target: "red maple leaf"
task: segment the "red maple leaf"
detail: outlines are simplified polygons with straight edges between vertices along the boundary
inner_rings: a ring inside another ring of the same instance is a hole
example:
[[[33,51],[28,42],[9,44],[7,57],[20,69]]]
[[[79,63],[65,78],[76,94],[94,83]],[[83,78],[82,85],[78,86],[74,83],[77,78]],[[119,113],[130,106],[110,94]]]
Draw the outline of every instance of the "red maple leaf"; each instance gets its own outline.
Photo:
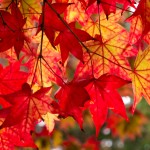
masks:
[[[23,26],[24,26],[26,22],[26,18],[23,18],[23,16],[19,9],[15,3],[12,3],[11,6],[11,13],[12,15],[15,19],[14,25],[15,27],[14,44],[14,47],[17,57],[19,57],[20,52],[22,49],[24,44],[24,40],[26,40],[26,38],[23,31]]]
[[[7,111],[5,110],[9,108],[2,109],[0,116],[4,116],[4,112],[2,111],[5,111],[6,115],[6,117],[4,121],[1,126],[1,128],[14,126],[15,125],[19,125],[19,127],[22,133],[30,133],[30,130],[32,130],[36,121],[41,118],[43,117],[41,116],[47,113],[47,112],[51,112],[53,108],[52,107],[51,105],[53,102],[47,94],[49,92],[50,88],[42,88],[34,93],[32,91],[29,85],[30,84],[25,83],[24,85],[23,83],[22,89],[18,91],[11,94],[3,95],[0,96],[3,98],[13,106],[10,106],[9,109],[11,109]]]
[[[101,127],[104,123],[105,122],[107,117],[108,109],[110,109],[116,113],[120,115],[126,119],[128,119],[128,116],[127,118],[125,107],[122,100],[120,95],[118,94],[117,89],[118,88],[130,82],[125,80],[124,80],[116,76],[107,74],[105,74],[103,75],[97,79],[94,79],[86,88],[91,98],[91,101],[87,101],[86,106],[89,108],[93,118],[94,123],[96,127],[96,135],[98,136],[99,131]]]
[[[65,117],[71,116],[77,121],[81,128],[82,129],[83,118],[82,117],[82,113],[84,105],[85,102],[90,99],[89,95],[85,89],[84,87],[86,83],[82,81],[72,81],[72,82],[62,85],[62,86],[57,93],[56,92],[55,98],[58,99],[58,102],[60,110],[60,116]]]
[[[47,37],[52,45],[53,46],[54,46],[54,42],[55,34],[56,31],[62,31],[66,28],[64,24],[62,22],[58,17],[56,13],[51,9],[49,5],[51,5],[52,9],[53,7],[55,11],[56,10],[58,14],[62,14],[65,10],[70,4],[68,3],[55,3],[51,4],[51,1],[49,1],[45,4],[44,11],[44,19],[43,18],[43,14],[40,16],[39,21],[39,27],[37,33],[44,28],[44,31]],[[42,21],[44,20],[44,22]]]
[[[93,19],[89,19],[87,23],[84,27],[84,30],[97,39],[98,40],[92,41],[90,41],[86,43],[85,44],[89,50],[87,54],[85,51],[83,56],[84,60],[84,64],[80,62],[77,68],[76,69],[75,76],[81,77],[81,76],[85,78],[88,74],[92,74],[97,78],[106,73],[115,74],[120,77],[126,79],[130,79],[129,72],[130,69],[131,71],[130,65],[127,59],[129,57],[136,56],[137,52],[137,50],[129,44],[129,35],[127,31],[121,26],[117,23],[115,22],[119,20],[120,16],[120,11],[115,14],[111,15],[110,14],[109,20],[107,20],[103,12],[100,13],[100,24],[101,34],[98,35],[97,33],[100,32],[99,29],[99,23],[97,18]]]
[[[9,49],[13,46],[14,46],[17,57],[19,57],[19,54],[24,44],[25,37],[23,31],[22,32],[23,27],[26,22],[26,19],[24,19],[19,9],[14,2],[13,4],[12,2],[11,7],[11,14],[8,12],[1,10],[0,13],[0,33],[1,31],[0,38],[1,40],[0,45],[1,49],[0,50],[1,52],[5,51]]]
[[[62,62],[64,65],[64,63],[66,60],[69,54],[70,51],[76,58],[78,58],[82,63],[83,61],[83,52],[82,47],[79,42],[80,40],[80,42],[84,42],[89,40],[93,40],[93,38],[86,32],[82,30],[75,28],[75,22],[73,22],[68,25],[73,32],[75,33],[78,38],[78,39],[76,38],[68,28],[66,28],[61,32],[60,33],[57,37],[55,41],[55,45],[60,44],[60,46]]]
[[[58,51],[55,50],[48,41],[47,39],[43,44],[44,45],[46,45],[44,49],[43,50],[41,59],[40,56],[39,58],[40,53],[38,50],[38,44],[36,43],[28,43],[28,47],[24,47],[26,48],[23,50],[24,53],[22,57],[23,57],[26,63],[24,65],[28,68],[29,68],[30,75],[28,79],[29,84],[30,83],[32,82],[41,85],[41,79],[42,77],[43,86],[47,87],[50,86],[51,86],[51,82],[55,82],[55,83],[59,84],[64,77],[65,79],[65,67],[62,67],[61,62],[61,57]],[[29,46],[29,50],[28,48]],[[41,73],[42,71],[42,75]]]

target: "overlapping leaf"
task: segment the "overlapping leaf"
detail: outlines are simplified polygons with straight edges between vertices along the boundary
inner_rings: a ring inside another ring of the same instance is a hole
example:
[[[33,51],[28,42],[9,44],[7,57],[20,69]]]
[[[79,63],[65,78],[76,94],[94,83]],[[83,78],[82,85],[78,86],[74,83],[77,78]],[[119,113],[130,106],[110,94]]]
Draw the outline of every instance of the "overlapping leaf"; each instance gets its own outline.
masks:
[[[23,84],[23,85],[21,90],[13,93],[12,94],[2,95],[0,96],[3,98],[13,106],[11,106],[9,107],[9,111],[5,111],[5,109],[2,110],[0,116],[2,116],[4,110],[7,116],[1,126],[1,128],[14,126],[15,125],[19,125],[20,132],[24,134],[25,133],[30,133],[31,130],[33,130],[35,124],[38,119],[42,118],[42,115],[46,114],[48,112],[52,112],[53,110],[52,105],[51,107],[52,99],[46,94],[49,92],[50,88],[42,88],[36,92],[34,93],[32,93],[32,91],[30,87],[27,83]]]
[[[91,100],[92,101],[87,102],[86,105],[90,110],[96,129],[96,135],[98,136],[100,129],[106,120],[108,111],[110,109],[116,113],[127,119],[126,110],[125,112],[125,107],[122,100],[120,95],[118,94],[117,89],[122,86],[130,82],[125,80],[124,80],[116,76],[111,75],[107,74],[105,74],[103,75],[97,79],[94,79],[86,88],[90,96]]]
[[[80,82],[81,81],[72,81],[72,82],[62,85],[62,86],[57,93],[56,92],[55,98],[58,99],[59,109],[60,107],[60,113],[59,111],[60,116],[65,117],[71,116],[77,121],[80,126],[81,130],[82,129],[82,125],[83,121],[82,115],[83,107],[85,102],[90,99],[89,95],[85,89],[84,87],[87,81],[86,80],[84,84],[84,81]]]
[[[26,19],[24,19],[19,9],[14,2],[13,4],[12,2],[11,7],[11,14],[8,12],[1,10],[0,13],[0,22],[1,30],[0,28],[1,33],[0,35],[1,41],[0,45],[1,49],[0,51],[2,52],[7,50],[13,46],[14,46],[17,57],[19,57],[19,54],[22,48],[23,48],[25,37],[23,32],[22,31],[24,25],[26,21]]]
[[[78,38],[78,39],[73,35],[71,31],[66,28],[64,31],[60,32],[60,33],[57,37],[55,41],[55,45],[60,44],[60,46],[62,62],[64,65],[64,63],[66,60],[69,54],[70,51],[76,58],[78,58],[82,63],[83,61],[83,52],[82,47],[79,42],[83,42],[94,39],[89,35],[89,34],[82,30],[78,29],[75,28],[75,22],[73,22],[68,25],[73,32],[75,33]]]
[[[51,4],[51,1],[48,1],[45,5],[43,14],[40,16],[39,21],[39,28],[37,32],[37,33],[44,28],[44,31],[51,44],[54,46],[54,42],[55,34],[56,31],[61,31],[65,29],[66,28],[64,24],[62,22],[58,17],[56,13],[51,9],[49,5],[51,5],[51,6],[58,14],[62,14],[69,5],[68,3],[55,3]]]
[[[47,38],[45,38],[45,40],[43,43],[43,50],[42,55],[43,56],[39,57],[40,53],[40,47],[39,45],[40,37],[36,37],[36,39],[32,39],[36,42],[34,43],[28,43],[23,51],[24,52],[23,57],[26,63],[24,64],[28,69],[29,67],[30,76],[28,80],[29,83],[33,82],[39,85],[47,86],[47,87],[51,85],[51,82],[60,83],[62,79],[60,78],[65,78],[65,68],[62,67],[61,62],[61,58],[58,51],[57,51],[52,47]]]
[[[84,62],[86,63],[82,64],[80,63],[76,71],[76,75],[80,77],[89,74],[94,74],[96,78],[105,73],[112,73],[124,78],[129,79],[129,75],[128,74],[131,69],[129,64],[126,58],[129,57],[134,56],[137,54],[137,50],[132,47],[128,42],[129,36],[128,32],[115,21],[118,21],[120,17],[119,14],[120,12],[114,15],[111,15],[109,20],[106,20],[106,19],[103,12],[101,12],[100,22],[100,26],[97,18],[95,21],[93,19],[89,19],[88,23],[84,26],[84,29],[91,35],[97,39],[93,42],[88,42],[86,46],[89,50],[88,53],[84,52]]]
[[[150,47],[147,48],[147,49],[142,52],[143,51],[139,51],[138,55],[135,61],[134,66],[133,72],[131,74],[133,87],[134,95],[134,102],[133,111],[134,111],[137,104],[141,101],[141,100],[143,96],[150,105],[150,84],[149,86],[150,79],[150,72],[149,74],[150,67],[149,63],[150,57]]]

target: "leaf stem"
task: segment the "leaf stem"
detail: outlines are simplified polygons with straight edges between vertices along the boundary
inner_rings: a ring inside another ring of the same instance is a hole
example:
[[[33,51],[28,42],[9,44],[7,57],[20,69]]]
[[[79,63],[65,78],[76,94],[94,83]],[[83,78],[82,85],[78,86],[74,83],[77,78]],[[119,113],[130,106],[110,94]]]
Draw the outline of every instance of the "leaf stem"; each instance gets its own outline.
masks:
[[[40,48],[40,52],[36,62],[36,65],[33,77],[32,81],[31,86],[33,85],[33,81],[35,77],[36,72],[37,70],[38,62],[40,59],[40,70],[41,84],[42,88],[43,86],[43,79],[42,64],[42,54],[43,44],[44,30],[44,19],[45,15],[44,11],[45,5],[45,0],[43,0],[42,11],[42,15],[41,13],[42,17],[41,29],[42,31],[41,37]]]
[[[39,58],[38,56],[36,63],[33,76],[31,84],[31,88],[32,88],[35,76],[38,64]]]
[[[40,68],[41,82],[43,88],[43,80],[42,67],[42,61],[41,63],[42,55],[43,44],[44,30],[44,25],[45,13],[44,8],[45,10],[45,0],[43,0],[42,11],[42,20],[41,27],[42,33],[41,38],[40,51],[39,57],[40,61]]]

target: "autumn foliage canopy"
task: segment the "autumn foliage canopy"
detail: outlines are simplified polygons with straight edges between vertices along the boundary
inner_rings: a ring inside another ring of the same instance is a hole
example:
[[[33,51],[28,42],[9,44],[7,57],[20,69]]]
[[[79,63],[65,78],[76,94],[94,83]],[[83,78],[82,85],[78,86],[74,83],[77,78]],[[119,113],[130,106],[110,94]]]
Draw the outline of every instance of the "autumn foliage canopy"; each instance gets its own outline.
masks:
[[[134,96],[132,111],[133,115],[137,105],[143,97],[150,104],[150,15],[150,0],[141,0],[138,2],[134,0],[53,0],[0,0],[0,94],[0,150],[13,150],[15,146],[36,148],[31,136],[37,123],[43,120],[54,126],[54,122],[59,118],[73,117],[77,122],[82,130],[83,128],[83,113],[87,108],[90,112],[96,129],[96,135],[98,136],[100,129],[107,119],[108,111],[110,110],[128,120],[128,116],[122,99],[118,89],[127,84],[132,84]],[[52,127],[47,127],[50,133]]]

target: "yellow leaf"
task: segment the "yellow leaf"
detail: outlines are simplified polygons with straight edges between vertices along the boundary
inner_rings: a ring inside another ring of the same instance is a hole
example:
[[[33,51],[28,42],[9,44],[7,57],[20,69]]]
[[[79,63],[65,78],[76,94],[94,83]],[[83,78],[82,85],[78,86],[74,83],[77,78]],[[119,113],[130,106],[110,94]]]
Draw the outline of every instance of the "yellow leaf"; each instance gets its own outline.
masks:
[[[42,116],[46,125],[46,129],[47,128],[49,132],[52,132],[54,128],[55,124],[55,121],[59,121],[58,116],[58,114],[53,114],[48,112],[47,114]]]
[[[150,102],[150,72],[150,47],[147,48],[147,49],[142,52],[143,51],[139,51],[138,55],[135,61],[133,73],[132,71],[131,75],[133,87],[134,97],[134,103],[133,112],[137,104],[141,101],[142,97],[143,96],[150,105]]]
[[[129,73],[131,69],[127,59],[127,57],[131,57],[136,55],[137,54],[137,50],[132,47],[129,43],[129,33],[119,24],[115,21],[120,19],[117,15],[121,13],[117,12],[116,16],[110,15],[109,20],[107,20],[106,17],[103,12],[101,12],[100,17],[100,22],[99,22],[98,18],[93,19],[90,18],[87,23],[87,24],[82,28],[97,40],[93,41],[86,42],[86,46],[88,47],[89,51],[89,53],[84,52],[84,64],[80,64],[78,68],[78,76],[80,77],[84,74],[89,74],[90,71],[92,75],[93,73],[95,78],[97,78],[102,75],[106,73],[116,74],[117,75],[125,79],[130,79],[129,74]],[[116,19],[111,18],[116,17]]]

